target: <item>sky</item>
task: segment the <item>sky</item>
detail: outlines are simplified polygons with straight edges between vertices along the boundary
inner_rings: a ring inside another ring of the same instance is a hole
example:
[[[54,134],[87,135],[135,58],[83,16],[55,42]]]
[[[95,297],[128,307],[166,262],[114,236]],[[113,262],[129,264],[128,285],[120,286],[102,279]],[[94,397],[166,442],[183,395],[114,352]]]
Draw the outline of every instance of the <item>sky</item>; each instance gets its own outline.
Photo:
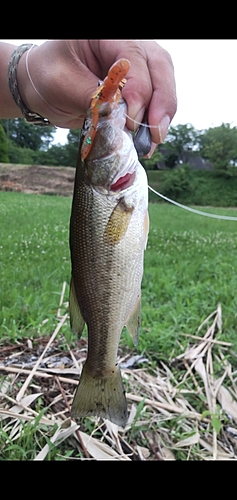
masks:
[[[237,54],[237,40],[207,40],[203,39],[199,40],[184,40],[166,39],[164,40],[156,40],[161,46],[169,52],[172,58],[174,66],[178,101],[178,110],[171,124],[174,125],[190,123],[197,129],[201,130],[227,123],[237,126],[237,66],[236,62]],[[38,45],[47,40],[41,39],[6,39],[1,41],[5,41],[19,45],[23,43],[34,43]],[[64,129],[57,129],[55,136],[54,143],[66,143],[68,130]]]

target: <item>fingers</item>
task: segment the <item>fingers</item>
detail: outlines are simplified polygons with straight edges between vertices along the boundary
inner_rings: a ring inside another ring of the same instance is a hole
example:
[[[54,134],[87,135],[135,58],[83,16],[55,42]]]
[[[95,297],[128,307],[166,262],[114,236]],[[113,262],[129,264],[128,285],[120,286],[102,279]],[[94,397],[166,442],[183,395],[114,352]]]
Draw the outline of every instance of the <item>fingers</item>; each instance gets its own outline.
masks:
[[[120,40],[55,40],[46,42],[40,46],[32,50],[28,59],[30,72],[39,95],[34,91],[25,74],[25,79],[28,83],[27,87],[22,86],[22,91],[29,108],[48,118],[50,122],[62,127],[75,128],[81,127],[83,120],[91,101],[91,97],[97,86],[98,80],[106,77],[110,68],[118,59],[123,58],[129,59],[131,66],[126,76],[127,82],[123,90],[122,94],[128,105],[128,112],[127,125],[130,130],[136,130],[146,111],[153,144],[158,144],[164,140],[170,123],[176,111],[177,106],[173,65],[169,54],[154,41]],[[24,55],[20,64],[23,73],[25,72]]]
[[[170,55],[163,49],[159,45],[159,59],[156,64],[154,58],[148,57],[148,65],[153,85],[153,92],[149,106],[148,117],[149,123],[152,127],[158,124],[158,130],[154,128],[151,129],[153,141],[158,144],[164,141],[168,131],[169,125],[177,110],[176,85],[175,87],[174,69]]]
[[[148,110],[148,122],[152,127],[151,132],[153,142],[157,144],[163,141],[166,135],[168,127],[177,109],[176,93],[173,64],[170,56],[157,42],[153,41],[125,40],[90,40],[90,46],[98,61],[100,61],[101,77],[105,77],[109,68],[114,62],[120,58],[128,58],[131,64],[131,68],[126,76],[127,82],[123,90],[122,94],[128,105],[128,114],[131,120],[127,119],[127,125],[130,130],[136,130],[139,125],[135,122],[142,122],[145,110]]]
[[[143,49],[143,53],[140,51],[141,58],[132,62],[130,57],[131,67],[128,77],[128,80],[123,92],[123,96],[128,105],[128,115],[134,120],[141,122],[146,109],[148,109],[148,122],[151,127],[151,131],[152,141],[157,144],[163,142],[166,136],[171,121],[177,109],[177,103],[173,64],[169,54],[155,42],[144,42]],[[128,120],[128,125],[131,130],[136,129],[139,125]]]
[[[126,76],[127,82],[122,92],[123,97],[126,101],[128,106],[128,115],[131,119],[127,118],[127,125],[130,130],[136,130],[139,126],[136,122],[141,122],[146,109],[148,109],[149,104],[153,91],[153,87],[147,62],[147,49],[149,51],[155,42],[143,42],[132,40],[98,40],[91,43],[92,48],[98,57],[98,51],[100,54],[100,60],[105,73],[105,75],[108,69],[107,65],[111,65],[117,60],[121,58],[129,59],[131,66]]]
[[[168,53],[154,41],[118,40],[90,40],[88,46],[76,43],[75,57],[83,47],[85,52],[80,53],[80,62],[84,64],[84,73],[86,68],[85,78],[80,77],[80,89],[82,89],[89,102],[91,95],[88,88],[88,83],[98,85],[94,81],[95,74],[99,79],[104,79],[112,65],[117,60],[121,58],[129,59],[131,66],[126,76],[127,82],[122,92],[123,97],[126,101],[128,106],[128,112],[127,125],[130,130],[136,130],[143,119],[145,112],[147,112],[148,122],[151,127],[151,136],[153,144],[150,152],[150,156],[158,143],[163,142],[166,136],[171,121],[177,109],[176,90],[175,85],[174,70],[171,58]],[[81,106],[85,105],[85,97]]]

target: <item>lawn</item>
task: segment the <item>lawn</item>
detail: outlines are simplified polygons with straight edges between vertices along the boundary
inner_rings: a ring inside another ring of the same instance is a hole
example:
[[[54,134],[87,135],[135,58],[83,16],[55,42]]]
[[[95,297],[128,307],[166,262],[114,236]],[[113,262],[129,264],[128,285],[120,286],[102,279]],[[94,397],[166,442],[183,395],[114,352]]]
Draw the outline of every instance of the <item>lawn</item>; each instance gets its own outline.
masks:
[[[147,251],[145,255],[145,269],[143,283],[143,320],[144,330],[151,330],[147,336],[143,330],[141,343],[143,347],[169,355],[176,350],[176,341],[179,337],[179,332],[194,332],[199,324],[220,302],[223,310],[223,330],[226,336],[237,345],[236,332],[237,320],[236,316],[237,302],[237,265],[236,261],[237,239],[237,221],[216,220],[191,213],[174,206],[162,204],[162,206],[152,204],[149,209],[150,215],[150,230]],[[233,209],[223,209],[205,208],[205,211],[217,214],[236,216],[237,211]]]
[[[50,332],[55,324],[55,316],[63,281],[69,282],[70,272],[68,233],[71,199],[66,197],[57,197],[29,195],[18,193],[8,193],[0,192],[1,229],[1,240],[0,244],[1,260],[1,284],[0,295],[1,309],[0,313],[1,337],[15,340],[23,335],[36,335]]]
[[[195,334],[198,327],[206,317],[216,309],[218,302],[222,307],[222,318],[223,322],[221,340],[232,343],[231,364],[236,369],[237,363],[236,354],[237,350],[236,328],[237,324],[237,274],[236,270],[237,240],[237,222],[212,219],[191,213],[167,204],[149,204],[150,232],[145,258],[145,266],[142,287],[142,325],[139,346],[134,348],[126,331],[122,335],[121,346],[128,347],[132,354],[145,354],[153,365],[159,360],[166,361],[178,355],[186,349],[189,339],[184,334]],[[45,335],[50,336],[58,324],[57,313],[63,283],[67,282],[65,296],[67,300],[70,275],[70,264],[68,238],[71,198],[61,197],[29,195],[21,193],[0,192],[1,235],[0,246],[0,345],[5,345],[5,341],[18,342],[25,338],[36,339]],[[68,321],[63,326],[60,333],[72,347],[76,340],[71,334]],[[236,209],[204,208],[215,214],[237,215]]]

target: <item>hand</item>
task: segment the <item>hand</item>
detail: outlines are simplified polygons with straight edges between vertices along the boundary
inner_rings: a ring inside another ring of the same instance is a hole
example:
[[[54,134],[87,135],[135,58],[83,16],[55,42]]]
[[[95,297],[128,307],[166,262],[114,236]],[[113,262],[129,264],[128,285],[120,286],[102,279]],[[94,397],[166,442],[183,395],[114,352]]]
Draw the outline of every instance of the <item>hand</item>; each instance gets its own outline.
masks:
[[[82,126],[85,115],[90,105],[91,97],[98,84],[98,79],[103,80],[112,64],[120,58],[128,58],[131,64],[131,68],[126,76],[127,82],[121,93],[128,104],[128,115],[132,120],[127,119],[127,125],[130,130],[136,130],[139,125],[133,121],[141,122],[146,109],[148,114],[148,124],[156,128],[151,128],[152,141],[157,145],[165,139],[169,124],[175,114],[177,106],[173,65],[169,54],[154,41],[118,40],[56,40],[46,42],[38,47],[34,47],[28,55],[28,66],[33,83],[43,99],[36,93],[30,82],[27,74],[25,61],[26,53],[22,56],[19,65],[19,89],[23,100],[30,109],[46,117],[56,126],[70,128],[78,128]]]

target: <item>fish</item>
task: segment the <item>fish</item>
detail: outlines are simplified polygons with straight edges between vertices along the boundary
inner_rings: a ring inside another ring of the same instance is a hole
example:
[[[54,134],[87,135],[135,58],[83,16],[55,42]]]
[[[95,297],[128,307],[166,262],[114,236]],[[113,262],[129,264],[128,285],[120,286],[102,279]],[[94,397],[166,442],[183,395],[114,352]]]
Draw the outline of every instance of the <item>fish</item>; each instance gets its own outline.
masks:
[[[69,300],[70,322],[72,331],[80,337],[86,323],[88,335],[88,346],[87,355],[71,407],[71,416],[77,420],[83,417],[92,416],[103,417],[124,428],[128,419],[127,399],[117,358],[121,334],[125,325],[137,346],[141,322],[141,286],[144,263],[144,251],[146,247],[149,229],[148,202],[148,186],[146,173],[139,161],[131,134],[126,127],[127,104],[122,97],[121,92],[130,63],[119,60],[111,68],[106,79],[93,96],[93,104],[88,111],[81,134],[76,170],[70,222],[71,278]],[[113,88],[109,76],[112,70],[118,80]],[[127,71],[120,71],[125,66]],[[100,87],[105,97],[101,96]]]

